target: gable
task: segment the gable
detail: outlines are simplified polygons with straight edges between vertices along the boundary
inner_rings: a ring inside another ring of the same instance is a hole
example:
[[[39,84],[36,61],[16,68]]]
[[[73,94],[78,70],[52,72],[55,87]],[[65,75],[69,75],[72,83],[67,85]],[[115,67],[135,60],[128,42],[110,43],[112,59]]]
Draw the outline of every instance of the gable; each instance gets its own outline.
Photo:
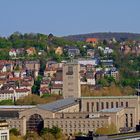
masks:
[[[19,112],[19,118],[26,117],[27,121],[29,119],[31,115],[37,114],[41,115],[41,116],[43,119],[48,118],[52,118],[54,115],[54,113],[50,111],[44,110],[37,107],[35,107],[30,109],[29,109]]]

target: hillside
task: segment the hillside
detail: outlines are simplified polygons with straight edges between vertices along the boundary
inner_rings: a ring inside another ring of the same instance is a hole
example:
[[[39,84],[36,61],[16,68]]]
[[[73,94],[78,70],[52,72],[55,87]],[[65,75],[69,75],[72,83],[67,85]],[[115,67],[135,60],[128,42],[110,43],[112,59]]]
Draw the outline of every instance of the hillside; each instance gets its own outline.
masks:
[[[134,33],[119,33],[113,32],[115,33],[111,32],[107,32],[105,33],[91,33],[85,34],[73,35],[65,36],[64,38],[69,40],[78,41],[85,41],[87,37],[88,38],[99,38],[100,40],[104,40],[104,39],[108,40],[114,38],[117,40],[129,39],[133,39],[140,40],[140,34],[136,33],[138,34]]]

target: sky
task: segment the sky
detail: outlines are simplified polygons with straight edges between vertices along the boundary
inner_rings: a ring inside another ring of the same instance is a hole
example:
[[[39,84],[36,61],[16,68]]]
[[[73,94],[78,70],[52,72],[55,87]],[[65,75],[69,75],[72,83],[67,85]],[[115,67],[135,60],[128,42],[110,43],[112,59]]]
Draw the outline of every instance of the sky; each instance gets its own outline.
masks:
[[[68,35],[79,34],[99,32],[127,32],[140,33],[140,0],[0,0],[0,36],[8,36],[13,33],[17,31],[23,33],[42,33],[47,34],[51,33],[57,36],[64,36]]]

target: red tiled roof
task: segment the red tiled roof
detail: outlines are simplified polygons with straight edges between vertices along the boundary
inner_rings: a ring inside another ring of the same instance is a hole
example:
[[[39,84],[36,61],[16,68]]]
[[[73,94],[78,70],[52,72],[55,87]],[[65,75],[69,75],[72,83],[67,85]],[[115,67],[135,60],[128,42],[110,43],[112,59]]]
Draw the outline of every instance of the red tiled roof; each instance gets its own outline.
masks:
[[[0,65],[0,70],[2,70],[4,66],[5,65]]]
[[[87,37],[86,42],[88,42],[91,43],[89,42],[95,43],[99,40],[96,38],[88,38]]]
[[[0,65],[3,64],[1,65],[8,64],[14,64],[14,61],[8,60],[0,60]]]
[[[0,94],[9,93],[14,93],[14,91],[12,90],[0,90]]]
[[[11,49],[10,52],[16,52],[16,49]]]
[[[28,82],[23,82],[19,85],[22,86],[33,86]]]
[[[9,81],[19,81],[23,80],[19,77],[12,77],[14,78],[9,78]]]
[[[27,89],[23,88],[25,89],[15,89],[16,92],[29,92],[31,90]]]
[[[0,72],[0,76],[7,76],[9,74],[6,72]]]
[[[41,87],[43,88],[40,88],[40,92],[45,93],[49,92],[49,89],[45,87]]]

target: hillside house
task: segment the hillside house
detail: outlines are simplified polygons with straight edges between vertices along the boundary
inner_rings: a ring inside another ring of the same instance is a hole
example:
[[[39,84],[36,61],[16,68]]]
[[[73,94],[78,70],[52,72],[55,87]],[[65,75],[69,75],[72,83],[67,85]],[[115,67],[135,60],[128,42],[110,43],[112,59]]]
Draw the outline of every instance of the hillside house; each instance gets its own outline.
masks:
[[[57,47],[55,51],[55,54],[60,55],[64,54],[63,53],[63,48],[61,47]]]
[[[9,52],[9,56],[12,57],[16,57],[17,55],[16,49],[11,49]]]
[[[87,38],[86,41],[88,43],[93,43],[93,44],[98,42],[98,39],[96,38]]]
[[[31,47],[27,49],[26,50],[28,56],[33,55],[37,54],[36,53],[36,51],[34,47]]]

